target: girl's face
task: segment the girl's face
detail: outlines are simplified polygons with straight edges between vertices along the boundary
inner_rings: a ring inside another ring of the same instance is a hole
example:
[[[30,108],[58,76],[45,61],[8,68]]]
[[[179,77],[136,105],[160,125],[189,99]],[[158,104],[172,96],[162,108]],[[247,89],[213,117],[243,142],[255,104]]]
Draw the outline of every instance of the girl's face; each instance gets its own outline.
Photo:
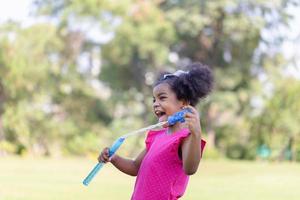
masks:
[[[168,117],[176,112],[180,111],[185,104],[184,101],[178,100],[176,94],[171,90],[170,86],[166,83],[161,83],[153,88],[153,108],[155,115],[159,118],[159,122],[166,121]]]

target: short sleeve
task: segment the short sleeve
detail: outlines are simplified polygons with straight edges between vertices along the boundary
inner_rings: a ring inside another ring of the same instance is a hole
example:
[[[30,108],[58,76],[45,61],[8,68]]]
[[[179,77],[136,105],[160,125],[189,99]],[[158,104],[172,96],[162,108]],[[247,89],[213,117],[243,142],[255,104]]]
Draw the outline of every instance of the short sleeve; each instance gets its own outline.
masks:
[[[200,146],[201,150],[201,158],[203,156],[203,152],[206,144],[206,141],[202,139],[201,140],[201,148]]]
[[[189,133],[188,129],[182,129],[181,131],[176,133],[176,139],[174,145],[175,143],[176,149],[180,144],[181,146],[181,144],[185,138],[189,136],[190,133]]]
[[[146,147],[147,151],[149,150],[156,136],[160,133],[162,132],[160,131],[156,131],[150,130],[147,134],[147,136],[145,140]]]
[[[177,149],[179,145],[180,146],[185,138],[188,137],[190,133],[189,133],[188,129],[183,129],[178,135],[178,136],[175,142],[175,146]],[[206,144],[206,141],[202,139],[201,138],[201,143],[200,147],[201,153],[201,157],[203,156],[203,152]]]

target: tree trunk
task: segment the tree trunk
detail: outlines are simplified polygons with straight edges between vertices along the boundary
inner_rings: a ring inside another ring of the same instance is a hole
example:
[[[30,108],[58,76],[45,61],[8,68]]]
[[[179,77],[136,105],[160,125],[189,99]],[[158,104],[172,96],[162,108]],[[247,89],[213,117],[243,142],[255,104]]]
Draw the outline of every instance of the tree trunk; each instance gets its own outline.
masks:
[[[208,137],[207,146],[209,148],[215,148],[216,146],[216,134],[213,128],[213,121],[216,117],[215,118],[216,113],[214,108],[211,104],[209,108],[208,107],[207,116],[207,125],[206,123]]]
[[[5,139],[5,137],[2,124],[2,118],[0,115],[0,142]]]
[[[146,96],[147,98],[148,90],[148,89],[146,85],[145,84],[145,72],[146,67],[145,64],[147,64],[140,59],[139,51],[138,47],[133,47],[133,53],[131,61],[131,66],[133,66],[129,69],[133,70],[131,72],[135,81],[137,89],[142,93],[144,97],[142,101],[142,103],[144,106],[143,113],[141,114],[141,118],[142,118],[145,125],[146,125],[149,120],[147,118],[147,105],[145,99]],[[143,138],[143,136],[142,135],[135,137],[135,141],[133,146],[130,151],[129,155],[132,156],[134,155],[137,149],[136,147],[137,147],[141,138]]]
[[[1,82],[1,79],[0,81],[0,142],[5,139],[5,136],[2,123],[2,115],[4,111],[3,110],[4,98],[5,100],[4,96],[5,98],[3,86]]]

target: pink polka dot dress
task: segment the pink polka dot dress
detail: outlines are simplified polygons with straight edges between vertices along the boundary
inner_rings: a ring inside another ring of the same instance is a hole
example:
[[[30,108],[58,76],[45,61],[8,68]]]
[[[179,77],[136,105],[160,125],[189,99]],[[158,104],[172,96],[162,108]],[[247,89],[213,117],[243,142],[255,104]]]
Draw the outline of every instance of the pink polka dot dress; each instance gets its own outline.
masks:
[[[178,154],[178,150],[184,138],[186,138],[189,134],[189,129],[183,129],[171,134],[167,134],[167,129],[163,129],[156,131],[149,131],[146,140],[146,148],[147,152],[141,164],[137,177],[133,194],[131,200],[175,200],[181,197],[184,193],[188,184],[189,176],[184,173],[182,161]],[[206,143],[203,139],[201,142],[202,151]]]

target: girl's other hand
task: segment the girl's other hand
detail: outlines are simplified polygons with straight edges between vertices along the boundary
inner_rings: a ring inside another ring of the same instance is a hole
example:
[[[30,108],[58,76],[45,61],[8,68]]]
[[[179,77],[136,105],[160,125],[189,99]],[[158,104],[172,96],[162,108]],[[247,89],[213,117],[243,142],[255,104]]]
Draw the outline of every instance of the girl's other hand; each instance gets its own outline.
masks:
[[[103,149],[98,158],[98,161],[101,162],[105,163],[110,162],[109,153],[109,148],[107,147]]]
[[[201,137],[201,130],[200,119],[198,111],[193,107],[189,105],[190,106],[186,106],[183,108],[187,108],[191,110],[191,112],[189,112],[185,113],[185,118],[186,124],[189,129],[193,135],[197,137]]]

